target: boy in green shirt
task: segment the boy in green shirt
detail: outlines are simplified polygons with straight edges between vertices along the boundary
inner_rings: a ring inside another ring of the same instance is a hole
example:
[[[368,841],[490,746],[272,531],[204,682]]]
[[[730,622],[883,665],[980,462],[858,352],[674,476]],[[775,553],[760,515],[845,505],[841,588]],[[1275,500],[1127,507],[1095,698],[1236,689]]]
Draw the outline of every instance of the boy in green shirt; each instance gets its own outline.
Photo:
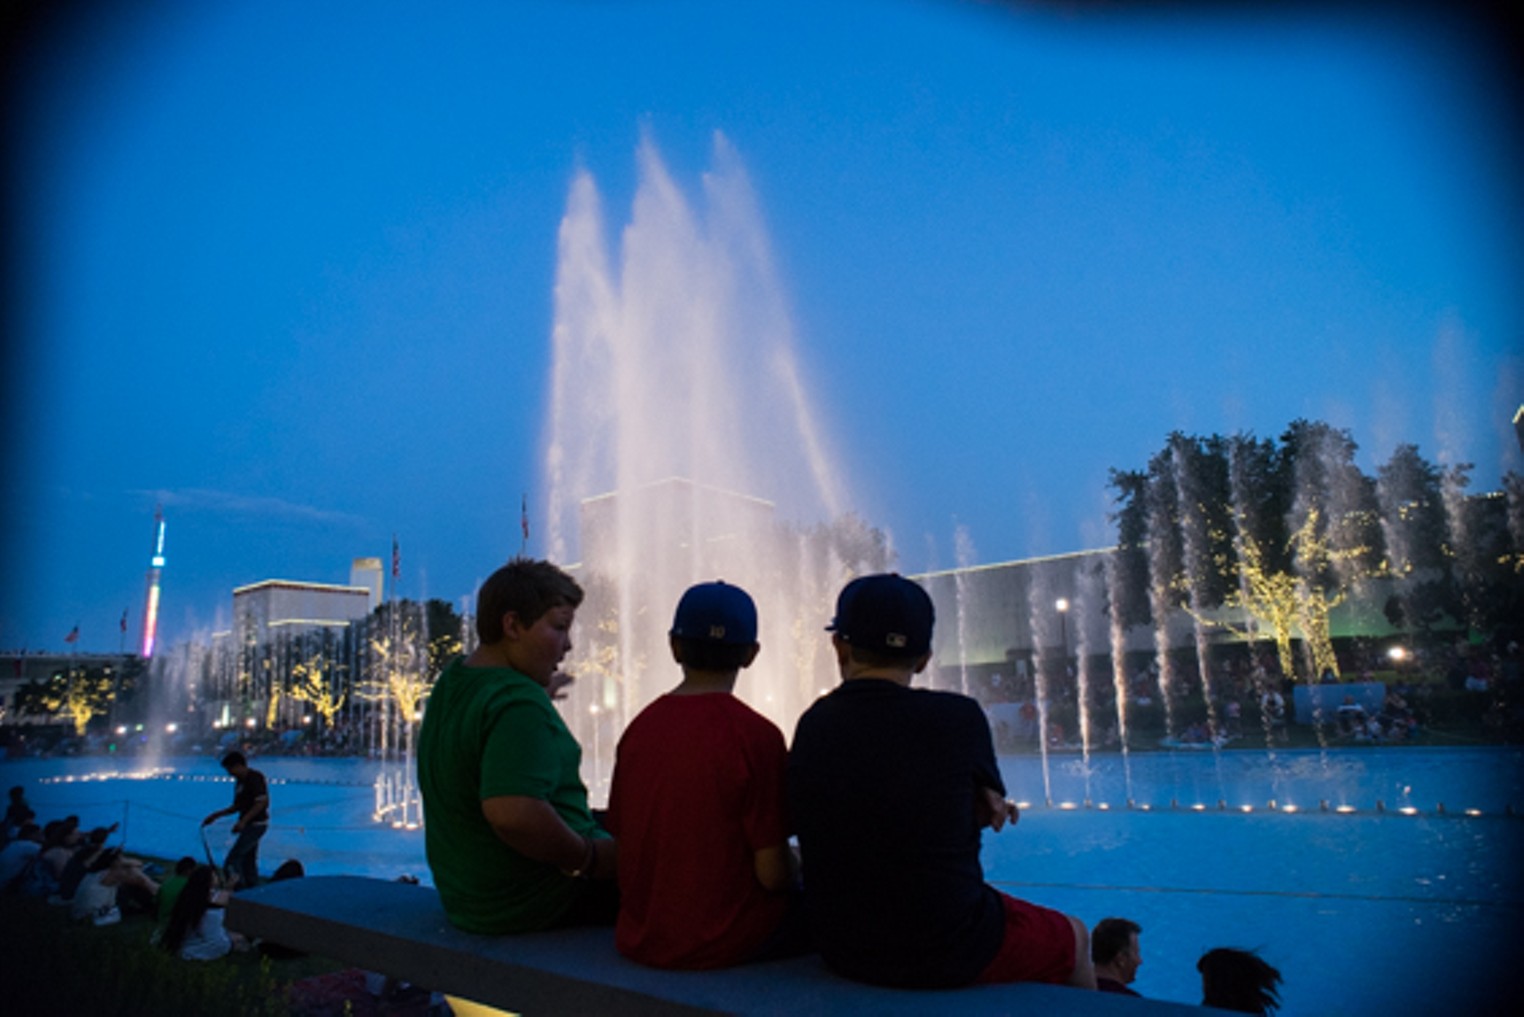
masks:
[[[579,773],[581,750],[553,703],[556,692],[572,679],[556,670],[571,647],[570,628],[583,595],[576,581],[548,562],[516,558],[489,577],[479,590],[476,623],[480,644],[470,655],[452,660],[433,687],[419,736],[418,774],[424,809],[426,854],[445,912],[455,926],[477,933],[516,933],[574,924],[612,924],[617,912],[615,843],[592,817]]]

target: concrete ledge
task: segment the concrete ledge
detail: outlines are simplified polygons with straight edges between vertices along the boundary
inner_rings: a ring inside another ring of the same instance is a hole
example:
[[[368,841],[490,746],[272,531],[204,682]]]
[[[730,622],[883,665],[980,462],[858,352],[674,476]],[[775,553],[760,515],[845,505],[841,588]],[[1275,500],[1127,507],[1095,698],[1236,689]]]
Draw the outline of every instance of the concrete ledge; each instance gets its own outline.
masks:
[[[667,972],[642,967],[618,955],[610,929],[575,929],[516,936],[488,937],[462,932],[449,924],[432,888],[357,876],[322,876],[271,883],[232,897],[225,924],[238,932],[489,1005],[529,1015],[587,1013],[614,1015],[830,1015],[850,1012],[911,1017],[940,1011],[975,1016],[1026,1012],[1127,1017],[1164,1017],[1207,1013],[1198,1007],[1041,985],[982,986],[950,991],[906,991],[862,985],[832,975],[815,956],[712,972]]]

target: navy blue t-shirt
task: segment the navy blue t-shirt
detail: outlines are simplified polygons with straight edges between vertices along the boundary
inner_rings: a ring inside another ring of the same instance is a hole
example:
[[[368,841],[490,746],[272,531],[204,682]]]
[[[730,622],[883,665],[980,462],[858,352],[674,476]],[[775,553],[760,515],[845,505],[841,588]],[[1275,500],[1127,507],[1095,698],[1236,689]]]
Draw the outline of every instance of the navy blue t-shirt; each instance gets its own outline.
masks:
[[[999,894],[984,883],[975,803],[980,787],[1004,794],[986,718],[975,700],[952,693],[908,688],[886,680],[854,678],[813,704],[799,720],[789,758],[789,801],[801,847],[805,896],[817,945],[826,963],[842,974],[865,982],[904,987],[946,987],[971,983],[998,953],[1004,934],[1004,913]]]

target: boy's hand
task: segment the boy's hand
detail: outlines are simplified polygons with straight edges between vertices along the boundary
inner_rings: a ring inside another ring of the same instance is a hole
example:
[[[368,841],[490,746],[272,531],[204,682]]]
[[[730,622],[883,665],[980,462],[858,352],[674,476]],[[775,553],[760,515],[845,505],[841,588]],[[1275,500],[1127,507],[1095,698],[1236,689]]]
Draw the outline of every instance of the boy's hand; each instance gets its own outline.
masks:
[[[574,676],[564,672],[556,671],[551,676],[546,688],[547,693],[552,700],[566,699],[565,689],[575,681]]]
[[[1019,820],[1019,811],[1015,803],[1009,799],[1004,798],[997,792],[989,788],[979,788],[975,800],[976,820],[980,828],[988,826],[998,833],[1008,822],[1013,825]]]

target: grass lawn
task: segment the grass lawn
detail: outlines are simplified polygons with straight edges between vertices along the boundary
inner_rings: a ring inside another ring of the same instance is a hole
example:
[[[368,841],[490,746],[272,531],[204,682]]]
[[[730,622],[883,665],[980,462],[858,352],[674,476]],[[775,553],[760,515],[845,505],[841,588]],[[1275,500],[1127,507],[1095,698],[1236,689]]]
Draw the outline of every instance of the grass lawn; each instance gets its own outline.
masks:
[[[216,962],[182,961],[148,942],[155,923],[146,916],[127,916],[118,924],[99,927],[70,921],[66,908],[11,894],[0,894],[0,957],[4,958],[5,984],[4,1013],[30,1017],[48,1015],[142,1015],[146,1017],[233,1017],[308,1017],[316,1013],[364,1013],[371,1008],[329,999],[315,1005],[312,993],[290,992],[293,983],[326,975],[328,984],[352,986],[357,980],[339,978],[340,966],[323,958],[268,959],[255,950],[236,952]]]

